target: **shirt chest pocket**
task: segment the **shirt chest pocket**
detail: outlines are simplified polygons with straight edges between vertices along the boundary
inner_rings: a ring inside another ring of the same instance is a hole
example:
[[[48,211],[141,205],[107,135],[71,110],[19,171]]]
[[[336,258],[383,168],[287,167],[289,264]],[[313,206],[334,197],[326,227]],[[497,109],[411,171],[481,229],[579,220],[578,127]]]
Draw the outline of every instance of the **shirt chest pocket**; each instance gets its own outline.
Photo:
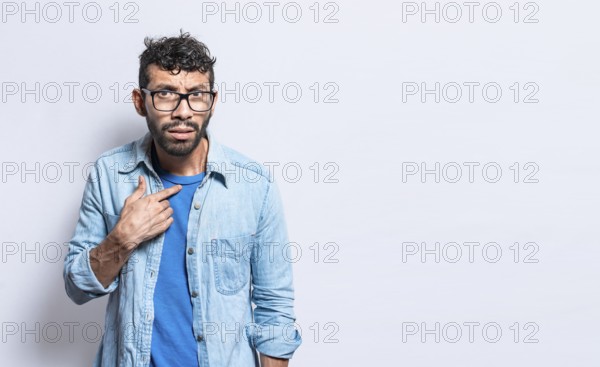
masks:
[[[228,238],[217,238],[211,240],[211,256],[213,263],[215,283],[215,287],[219,293],[227,295],[232,295],[237,293],[249,284],[251,271],[250,262],[250,258],[254,247],[255,239],[255,235],[245,235],[241,236]]]
[[[104,211],[103,215],[105,220],[106,230],[106,234],[110,233],[120,219],[120,215],[111,214]]]

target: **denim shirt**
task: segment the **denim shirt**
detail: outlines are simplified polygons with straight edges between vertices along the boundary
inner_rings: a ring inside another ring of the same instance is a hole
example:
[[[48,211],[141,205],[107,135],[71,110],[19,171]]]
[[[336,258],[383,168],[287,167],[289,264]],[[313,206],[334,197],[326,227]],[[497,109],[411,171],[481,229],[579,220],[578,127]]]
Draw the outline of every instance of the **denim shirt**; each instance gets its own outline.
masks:
[[[195,192],[188,222],[186,266],[193,310],[193,329],[197,341],[198,365],[202,367],[259,367],[257,351],[268,356],[290,359],[301,343],[301,336],[295,327],[294,292],[287,231],[280,195],[272,174],[265,166],[216,141],[207,129],[209,144],[205,177]],[[104,332],[93,366],[149,366],[154,309],[153,298],[161,257],[164,233],[140,244],[133,252],[112,283],[105,288],[97,279],[90,266],[89,254],[91,249],[100,244],[117,223],[126,198],[136,189],[139,174],[146,178],[146,195],[162,190],[162,183],[151,163],[150,148],[152,140],[149,132],[138,140],[106,152],[99,157],[91,169],[83,194],[78,221],[65,258],[63,274],[67,296],[78,305],[109,294]]]

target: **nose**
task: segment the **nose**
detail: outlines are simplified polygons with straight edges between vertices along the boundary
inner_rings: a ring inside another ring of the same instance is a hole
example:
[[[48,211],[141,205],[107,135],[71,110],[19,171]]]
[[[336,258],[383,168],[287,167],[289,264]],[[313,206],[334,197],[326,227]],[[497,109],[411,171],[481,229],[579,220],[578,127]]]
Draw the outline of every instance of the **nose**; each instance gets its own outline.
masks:
[[[193,117],[194,111],[190,108],[188,100],[182,98],[178,106],[172,113],[174,118],[178,118],[182,120],[187,120]]]

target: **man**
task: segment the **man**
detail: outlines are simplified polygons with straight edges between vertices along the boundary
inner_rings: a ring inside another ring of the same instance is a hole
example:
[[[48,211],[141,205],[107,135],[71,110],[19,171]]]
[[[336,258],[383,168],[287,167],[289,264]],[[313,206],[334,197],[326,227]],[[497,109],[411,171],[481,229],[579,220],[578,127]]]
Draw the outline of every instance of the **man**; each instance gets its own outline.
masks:
[[[207,128],[218,99],[214,86],[213,58],[206,46],[185,32],[175,38],[145,39],[146,50],[140,55],[139,88],[133,91],[133,101],[137,112],[146,118],[149,132],[140,139],[102,154],[96,161],[85,188],[78,220],[65,262],[63,275],[68,296],[79,305],[109,293],[105,330],[94,366],[171,366],[234,367],[259,366],[268,367],[288,367],[288,361],[301,343],[301,337],[294,325],[292,268],[289,260],[286,225],[278,188],[266,167],[219,143]]]

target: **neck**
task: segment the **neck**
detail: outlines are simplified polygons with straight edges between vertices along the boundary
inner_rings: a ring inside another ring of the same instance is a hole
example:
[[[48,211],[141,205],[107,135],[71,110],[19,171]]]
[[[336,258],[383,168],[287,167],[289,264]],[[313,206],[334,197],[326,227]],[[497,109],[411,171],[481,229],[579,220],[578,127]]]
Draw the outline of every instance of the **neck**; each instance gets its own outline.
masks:
[[[179,157],[170,155],[164,151],[161,147],[154,143],[155,150],[162,169],[172,174],[182,176],[190,176],[199,174],[206,170],[206,163],[209,144],[207,138],[203,137],[197,147],[188,155]]]

